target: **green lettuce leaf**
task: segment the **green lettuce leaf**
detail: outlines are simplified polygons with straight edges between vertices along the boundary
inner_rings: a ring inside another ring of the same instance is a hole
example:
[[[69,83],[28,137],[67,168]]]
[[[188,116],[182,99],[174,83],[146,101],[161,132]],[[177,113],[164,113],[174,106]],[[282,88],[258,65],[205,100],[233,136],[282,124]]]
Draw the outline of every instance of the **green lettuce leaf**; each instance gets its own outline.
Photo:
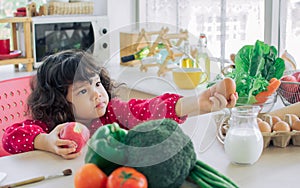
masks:
[[[255,102],[255,96],[259,93],[266,90],[268,85],[271,78],[275,78],[280,79],[283,75],[285,69],[285,65],[283,59],[277,57],[277,51],[274,46],[270,46],[261,41],[257,40],[255,45],[246,45],[241,48],[236,55],[235,60],[235,69],[231,74],[225,75],[234,79],[236,83],[236,91],[238,92],[240,99],[239,97],[238,103],[241,102],[244,104],[251,104]]]
[[[262,71],[262,75],[265,79],[269,81],[271,78],[275,78],[280,79],[282,76],[285,69],[285,67],[284,60],[280,58],[277,58],[277,51],[275,47],[271,45],[269,53],[265,54],[264,55],[265,63],[264,68]]]

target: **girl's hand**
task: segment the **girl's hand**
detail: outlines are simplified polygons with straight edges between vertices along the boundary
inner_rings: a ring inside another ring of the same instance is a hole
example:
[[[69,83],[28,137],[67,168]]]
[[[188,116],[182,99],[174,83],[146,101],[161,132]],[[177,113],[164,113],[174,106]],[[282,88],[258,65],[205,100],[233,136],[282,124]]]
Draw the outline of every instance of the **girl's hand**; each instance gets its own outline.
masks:
[[[59,138],[59,134],[61,129],[67,124],[65,123],[63,124],[58,125],[48,134],[40,134],[36,137],[34,141],[34,145],[35,149],[37,149],[51,152],[61,156],[66,159],[72,159],[77,157],[82,153],[80,152],[76,153],[72,153],[76,150],[77,145],[74,141],[68,140],[64,140]],[[69,147],[64,147],[67,146]]]
[[[225,107],[230,108],[236,107],[235,106],[238,99],[238,93],[236,92],[230,96],[230,100],[228,102],[227,106]]]
[[[211,111],[216,111],[221,110],[227,107],[227,108],[231,108],[234,107],[238,98],[238,95],[236,91],[235,93],[230,96],[230,100],[228,102],[223,94],[216,93],[215,92],[213,96],[209,98],[209,100],[211,103]]]

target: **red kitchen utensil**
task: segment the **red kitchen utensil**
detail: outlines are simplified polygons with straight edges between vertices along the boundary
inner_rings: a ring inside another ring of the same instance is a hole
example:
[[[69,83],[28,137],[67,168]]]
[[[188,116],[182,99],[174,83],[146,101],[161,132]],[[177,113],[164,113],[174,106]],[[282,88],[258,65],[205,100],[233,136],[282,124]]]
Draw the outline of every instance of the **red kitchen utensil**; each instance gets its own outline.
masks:
[[[14,58],[20,56],[22,52],[19,50],[15,50],[13,51],[9,52],[11,53],[5,54],[0,54],[0,60],[9,59]]]

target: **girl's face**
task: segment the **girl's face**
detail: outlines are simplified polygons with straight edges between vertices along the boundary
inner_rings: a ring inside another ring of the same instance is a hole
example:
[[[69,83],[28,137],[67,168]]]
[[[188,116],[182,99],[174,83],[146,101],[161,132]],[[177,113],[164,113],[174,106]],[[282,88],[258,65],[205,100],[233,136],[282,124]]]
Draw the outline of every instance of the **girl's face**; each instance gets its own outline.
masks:
[[[68,89],[67,100],[73,104],[75,119],[76,121],[87,124],[88,125],[93,119],[101,117],[105,114],[108,103],[109,98],[107,93],[101,82],[99,76],[96,76],[91,79],[92,80],[91,84],[89,81],[81,81],[75,82],[71,85],[70,85]]]

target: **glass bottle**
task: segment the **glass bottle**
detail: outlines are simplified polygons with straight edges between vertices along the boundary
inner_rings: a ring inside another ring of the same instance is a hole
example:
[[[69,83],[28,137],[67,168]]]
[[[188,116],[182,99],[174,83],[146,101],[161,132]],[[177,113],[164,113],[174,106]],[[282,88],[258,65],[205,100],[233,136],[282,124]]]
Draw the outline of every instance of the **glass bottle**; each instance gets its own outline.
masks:
[[[149,54],[150,50],[151,49],[147,46],[143,48],[139,51],[134,54],[126,56],[121,57],[121,62],[125,63],[129,61],[136,60],[140,60],[147,56]]]
[[[210,58],[208,54],[207,45],[207,38],[205,34],[201,33],[199,37],[197,48],[198,48],[197,53],[196,62],[199,67],[203,67],[205,72],[206,72],[208,77],[208,82],[210,79],[211,70],[210,63]]]
[[[163,43],[159,43],[155,49],[155,52],[153,56],[148,56],[141,59],[142,64],[151,64],[155,63],[162,64],[165,60],[168,55],[168,52]]]
[[[263,138],[261,133],[258,127],[257,120],[257,116],[260,110],[260,106],[240,106],[232,109],[231,113],[231,117],[229,121],[229,125],[230,127],[227,132],[224,142],[225,153],[233,163],[242,164],[252,164],[256,162],[259,158],[263,150]]]
[[[183,55],[180,60],[180,67],[183,68],[193,68],[197,67],[195,65],[195,61],[190,54],[190,47],[189,42],[190,41],[186,40],[184,41],[183,54]]]

